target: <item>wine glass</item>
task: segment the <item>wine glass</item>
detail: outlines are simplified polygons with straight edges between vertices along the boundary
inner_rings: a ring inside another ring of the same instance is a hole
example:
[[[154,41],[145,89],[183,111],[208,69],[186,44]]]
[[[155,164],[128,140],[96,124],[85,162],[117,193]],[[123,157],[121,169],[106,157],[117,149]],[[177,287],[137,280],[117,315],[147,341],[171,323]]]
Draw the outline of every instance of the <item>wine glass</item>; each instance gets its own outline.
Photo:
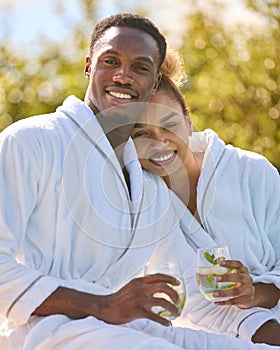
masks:
[[[232,268],[228,268],[220,266],[219,263],[222,260],[230,260],[231,258],[228,246],[223,247],[205,248],[199,248],[197,252],[196,278],[199,289],[203,296],[210,301],[215,302],[223,301],[231,299],[233,297],[214,297],[212,293],[222,290],[234,288],[236,287],[236,282],[216,282],[216,276],[220,276],[225,274],[236,273],[236,269]]]
[[[186,298],[186,293],[185,284],[181,272],[179,264],[174,262],[164,262],[160,263],[147,264],[144,269],[144,275],[149,275],[159,273],[170,275],[174,277],[181,282],[178,286],[173,285],[169,285],[177,292],[179,296],[179,304],[174,304],[174,303],[167,294],[163,293],[155,293],[154,296],[156,297],[163,298],[167,300],[172,303],[177,307],[180,312],[183,310],[185,304]],[[178,317],[174,315],[169,311],[160,306],[153,306],[152,309],[155,313],[171,321]]]

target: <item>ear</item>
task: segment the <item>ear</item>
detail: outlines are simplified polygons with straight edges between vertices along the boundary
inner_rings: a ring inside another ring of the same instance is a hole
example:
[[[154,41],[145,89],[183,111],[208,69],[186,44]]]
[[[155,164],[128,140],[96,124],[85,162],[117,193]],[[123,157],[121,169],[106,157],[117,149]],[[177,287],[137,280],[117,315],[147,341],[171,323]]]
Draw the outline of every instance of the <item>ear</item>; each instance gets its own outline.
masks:
[[[159,84],[162,77],[162,73],[157,73],[157,74],[154,85],[152,94],[154,94],[157,89]]]
[[[84,71],[84,74],[88,80],[90,78],[91,68],[91,60],[90,56],[86,56],[86,63]]]
[[[185,120],[187,129],[188,131],[188,135],[191,136],[193,132],[193,127],[192,122],[190,118],[190,116],[185,116]]]

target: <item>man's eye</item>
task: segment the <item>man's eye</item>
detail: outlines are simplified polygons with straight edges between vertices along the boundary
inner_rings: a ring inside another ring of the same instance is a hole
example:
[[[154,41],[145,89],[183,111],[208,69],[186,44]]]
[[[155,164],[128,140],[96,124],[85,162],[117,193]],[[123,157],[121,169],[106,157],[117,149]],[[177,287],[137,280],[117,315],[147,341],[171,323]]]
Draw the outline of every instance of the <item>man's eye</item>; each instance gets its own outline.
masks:
[[[106,64],[109,65],[116,65],[117,64],[117,60],[112,58],[106,58],[102,61]]]
[[[147,66],[143,65],[135,65],[135,69],[139,71],[149,71],[149,68]]]

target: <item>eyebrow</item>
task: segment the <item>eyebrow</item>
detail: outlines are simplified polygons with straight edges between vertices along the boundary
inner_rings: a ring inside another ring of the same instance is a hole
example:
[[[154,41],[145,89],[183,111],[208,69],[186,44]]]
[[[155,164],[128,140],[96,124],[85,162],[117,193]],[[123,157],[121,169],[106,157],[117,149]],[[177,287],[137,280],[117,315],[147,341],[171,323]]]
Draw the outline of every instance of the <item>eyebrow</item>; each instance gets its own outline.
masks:
[[[136,60],[140,60],[145,62],[151,65],[155,65],[155,63],[152,59],[147,56],[140,56],[136,57]],[[112,54],[117,56],[120,57],[120,55],[117,51],[110,49],[105,51],[100,55],[108,54]]]
[[[163,123],[172,118],[173,116],[178,115],[178,113],[174,111],[172,113],[171,111],[168,115],[164,116],[161,120],[160,118],[159,124],[162,123]],[[150,125],[155,125],[152,123],[135,123],[134,128],[144,128],[147,124]]]

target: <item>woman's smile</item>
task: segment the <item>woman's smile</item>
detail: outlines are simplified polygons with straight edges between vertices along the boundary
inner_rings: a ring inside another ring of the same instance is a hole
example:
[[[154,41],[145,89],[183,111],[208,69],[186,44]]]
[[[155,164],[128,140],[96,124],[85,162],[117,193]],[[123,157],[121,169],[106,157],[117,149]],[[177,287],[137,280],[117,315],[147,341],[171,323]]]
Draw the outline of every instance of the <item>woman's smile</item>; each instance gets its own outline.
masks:
[[[158,152],[152,156],[149,157],[149,159],[153,164],[153,165],[161,167],[165,167],[171,164],[176,158],[176,151],[172,151],[168,150],[169,151],[162,152]]]

